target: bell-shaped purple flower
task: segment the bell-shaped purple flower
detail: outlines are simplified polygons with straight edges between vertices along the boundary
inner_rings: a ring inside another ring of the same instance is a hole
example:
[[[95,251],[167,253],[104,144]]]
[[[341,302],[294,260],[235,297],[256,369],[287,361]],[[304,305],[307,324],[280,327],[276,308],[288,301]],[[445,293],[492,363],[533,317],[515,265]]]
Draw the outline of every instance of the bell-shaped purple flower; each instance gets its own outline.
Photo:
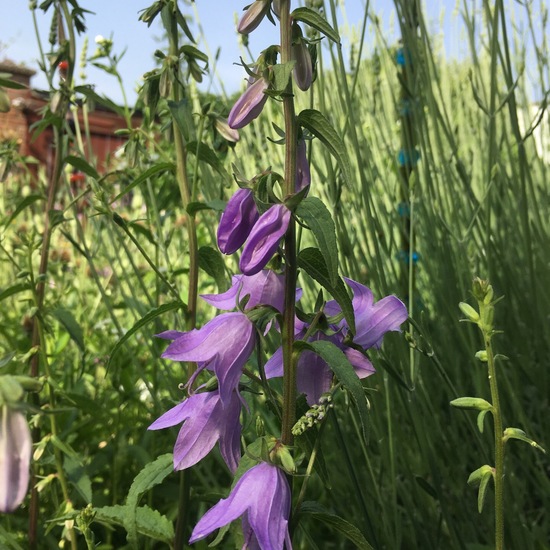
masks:
[[[386,332],[400,330],[400,326],[408,319],[407,307],[395,295],[386,296],[374,304],[372,291],[367,287],[349,278],[344,279],[353,292],[353,298],[352,303],[355,315],[356,331],[354,342],[365,349],[373,347],[379,348]],[[329,302],[325,311],[331,315],[340,311],[339,306],[334,302]]]
[[[254,348],[255,342],[255,327],[245,314],[240,312],[221,314],[210,321],[200,329],[182,333],[171,330],[158,336],[174,340],[163,353],[162,357],[173,360],[198,363],[198,370],[188,383],[192,383],[195,377],[202,369],[206,368],[214,372],[218,378],[220,399],[224,407],[230,406],[233,392],[237,389],[242,374],[242,370],[249,358]]]
[[[260,463],[244,473],[231,492],[227,499],[222,499],[203,516],[194,528],[189,542],[193,543],[204,538],[217,529],[232,522],[239,517],[243,517],[243,531],[245,538],[245,548],[261,548],[267,550],[283,550],[285,543],[288,550],[292,549],[288,528],[288,521],[291,499],[289,485],[284,473],[276,466],[266,463]]]
[[[254,275],[264,268],[271,258],[277,249],[280,241],[286,232],[291,218],[291,213],[284,204],[276,204],[271,207],[263,214],[259,218],[253,228],[244,246],[239,265],[242,272],[246,275]]]
[[[248,189],[239,189],[229,200],[221,217],[217,236],[218,246],[222,253],[227,254],[232,254],[242,246],[248,237],[255,223],[259,219],[259,214],[254,199],[252,191]]]
[[[4,404],[0,407],[0,513],[6,513],[14,511],[22,502],[27,492],[29,480],[29,468],[32,445],[32,440],[29,427],[25,417],[22,413]]]
[[[245,307],[245,311],[260,305],[270,306],[282,313],[284,302],[284,275],[278,274],[271,270],[263,270],[252,276],[238,275],[232,277],[232,285],[229,290],[221,294],[201,295],[201,298],[211,305],[221,310],[231,310],[237,307],[239,302],[248,296],[248,300]],[[297,301],[301,298],[302,292],[299,288],[296,291],[296,299]]]
[[[253,120],[259,116],[268,98],[264,91],[268,89],[269,85],[268,81],[262,77],[250,84],[246,90],[237,101],[232,108],[228,116],[228,123],[231,128],[236,129],[240,129],[247,125]]]
[[[255,0],[248,8],[240,20],[237,27],[238,32],[241,34],[247,35],[257,28],[269,10],[270,4],[270,0]]]
[[[174,451],[174,470],[181,470],[191,467],[204,458],[212,449],[218,441],[221,454],[229,469],[234,473],[237,468],[240,457],[240,442],[241,426],[239,421],[241,402],[237,392],[232,392],[228,406],[223,407],[218,391],[194,394],[165,413],[149,426],[149,430],[157,430],[183,423],[176,440]]]
[[[307,44],[304,39],[301,29],[298,23],[294,22],[292,26],[292,47],[291,51],[292,59],[296,62],[293,70],[294,78],[298,87],[303,91],[308,90],[312,83],[313,68],[311,56]]]

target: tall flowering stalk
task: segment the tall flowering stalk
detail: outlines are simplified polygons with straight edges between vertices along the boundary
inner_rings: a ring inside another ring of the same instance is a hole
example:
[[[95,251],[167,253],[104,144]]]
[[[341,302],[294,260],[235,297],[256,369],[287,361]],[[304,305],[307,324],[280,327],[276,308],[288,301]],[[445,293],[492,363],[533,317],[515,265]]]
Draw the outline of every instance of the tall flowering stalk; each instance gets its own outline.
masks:
[[[218,246],[224,254],[233,254],[242,247],[239,265],[242,275],[234,276],[232,287],[224,293],[201,296],[204,301],[223,312],[198,329],[189,324],[185,332],[169,330],[157,336],[171,341],[162,357],[190,364],[186,399],[166,412],[149,427],[154,430],[182,424],[174,449],[174,468],[186,471],[217,447],[235,480],[228,498],[221,500],[202,517],[192,532],[190,543],[198,541],[237,518],[241,517],[245,548],[275,549],[292,548],[290,523],[292,495],[288,477],[298,472],[291,450],[294,438],[323,420],[332,400],[332,393],[341,385],[351,392],[366,431],[366,402],[360,380],[375,372],[366,350],[379,348],[386,332],[398,330],[407,317],[406,307],[396,296],[389,296],[375,302],[371,290],[356,281],[345,279],[354,297],[350,296],[338,272],[338,256],[334,223],[327,207],[317,198],[310,195],[311,175],[307,161],[306,139],[308,132],[337,153],[347,177],[349,164],[331,124],[319,111],[309,110],[296,114],[293,81],[299,90],[307,90],[312,83],[312,57],[300,27],[302,20],[337,40],[337,33],[317,14],[303,7],[291,12],[290,0],[257,0],[247,8],[237,28],[245,35],[256,30],[265,18],[280,20],[280,45],[267,47],[248,70],[249,85],[228,114],[228,126],[240,130],[261,115],[270,95],[278,96],[283,107],[285,160],[282,175],[269,168],[249,181],[240,180],[241,187],[229,201],[218,225]],[[271,400],[273,409],[281,412],[280,434],[259,436],[242,457],[240,413],[249,409],[243,397],[243,374]],[[301,292],[297,285],[298,266],[320,283],[335,299],[319,305],[314,315],[296,311]],[[279,334],[281,345],[263,367],[260,356],[257,375],[246,366],[253,352],[269,331]],[[312,231],[320,248],[297,250],[296,220]],[[296,418],[298,392],[304,393],[311,410],[302,420]],[[283,376],[282,400],[274,399],[270,379]]]

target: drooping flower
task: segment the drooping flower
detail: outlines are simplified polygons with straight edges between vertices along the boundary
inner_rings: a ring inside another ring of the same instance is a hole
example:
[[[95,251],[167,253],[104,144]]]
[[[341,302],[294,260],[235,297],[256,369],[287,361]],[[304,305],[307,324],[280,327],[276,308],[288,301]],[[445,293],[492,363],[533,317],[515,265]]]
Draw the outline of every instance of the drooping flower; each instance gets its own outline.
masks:
[[[271,0],[255,0],[248,8],[238,23],[237,29],[239,33],[247,35],[257,28],[269,10]]]
[[[242,246],[248,237],[255,223],[259,219],[259,214],[254,201],[253,193],[248,189],[239,189],[229,200],[221,217],[217,236],[218,246],[222,253],[227,254],[232,254]]]
[[[247,275],[253,275],[262,270],[269,261],[277,249],[280,241],[286,232],[291,218],[291,211],[283,204],[275,204],[268,209],[265,213],[261,215],[255,224],[244,246],[239,265],[241,272]]]
[[[344,279],[354,292],[353,305],[357,332],[353,342],[366,350],[372,347],[379,347],[386,332],[399,330],[401,325],[408,317],[405,305],[396,296],[387,296],[374,304],[372,293],[367,287],[350,279]],[[329,391],[333,376],[329,366],[323,359],[307,349],[300,356],[297,366],[297,387],[299,392],[305,394],[308,404],[312,405],[318,402],[322,394]],[[329,334],[318,332],[307,341],[328,340],[342,350],[353,367],[358,377],[362,379],[373,374],[375,370],[371,362],[364,353],[344,343],[349,328],[344,318],[338,326],[332,326]],[[280,347],[265,364],[265,374],[268,379],[283,376],[283,363],[282,350]],[[324,311],[328,316],[334,316],[341,312],[340,306],[333,300],[326,304]],[[303,339],[309,326],[296,319],[295,327],[296,339]]]
[[[22,413],[5,403],[0,406],[0,513],[6,513],[14,511],[22,502],[27,492],[29,480],[29,468],[32,445],[32,440],[29,427],[25,417]]]
[[[255,466],[243,474],[231,492],[227,499],[222,499],[204,515],[194,528],[189,542],[193,543],[204,538],[215,530],[233,521],[239,517],[243,518],[243,531],[245,538],[245,548],[251,548],[258,547],[265,550],[283,550],[286,541],[287,550],[292,548],[288,529],[288,519],[290,511],[290,489],[284,473],[278,467],[264,462]]]
[[[294,22],[292,26],[292,42],[291,53],[292,59],[296,62],[293,70],[294,78],[298,87],[303,91],[307,91],[312,83],[313,68],[311,56],[306,42],[303,37],[302,31],[299,24]]]
[[[237,468],[240,456],[240,442],[241,426],[239,421],[241,402],[237,392],[232,392],[228,406],[223,407],[218,391],[193,394],[182,402],[165,413],[149,426],[149,430],[157,430],[183,423],[176,440],[174,451],[174,470],[183,470],[196,464],[210,452],[215,445],[219,441],[220,452],[229,469],[234,473]]]
[[[221,310],[231,310],[236,308],[239,302],[247,296],[249,297],[244,310],[248,310],[259,305],[265,305],[270,306],[282,313],[284,302],[284,275],[278,274],[271,270],[263,270],[252,276],[238,275],[232,277],[232,285],[229,290],[221,294],[201,295],[201,298],[211,305]],[[302,294],[301,289],[296,289],[296,300],[298,301]]]
[[[218,378],[220,399],[224,407],[230,406],[233,392],[237,389],[243,368],[252,353],[255,343],[255,330],[253,324],[244,313],[238,312],[220,314],[201,328],[186,332],[168,331],[159,335],[160,337],[173,340],[161,357],[181,361],[198,363],[198,369],[188,383],[192,383],[199,372],[206,368],[214,372]]]
[[[228,123],[231,128],[236,129],[240,129],[247,125],[253,120],[259,116],[268,98],[264,91],[268,89],[270,83],[262,77],[249,84],[246,90],[237,101],[232,108],[228,116]]]

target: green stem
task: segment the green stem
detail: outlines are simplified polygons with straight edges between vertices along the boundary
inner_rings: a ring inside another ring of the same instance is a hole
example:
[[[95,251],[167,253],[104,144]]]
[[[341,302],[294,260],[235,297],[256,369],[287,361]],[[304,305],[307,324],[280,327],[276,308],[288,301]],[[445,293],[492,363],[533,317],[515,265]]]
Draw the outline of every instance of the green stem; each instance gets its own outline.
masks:
[[[295,221],[291,219],[285,238],[285,296],[282,333],[283,365],[284,370],[283,385],[283,418],[281,432],[282,444],[291,445],[293,441],[292,429],[296,418],[296,362],[293,352],[294,337],[295,295],[297,273],[296,258],[296,232]],[[283,102],[285,129],[285,166],[284,175],[286,196],[293,194],[295,190],[297,134],[295,110],[291,79],[289,79],[283,98]],[[281,0],[280,13],[281,63],[288,63],[291,59],[291,47],[292,41],[290,11],[290,0]]]
[[[503,427],[495,364],[495,360],[490,335],[484,331],[485,348],[487,353],[487,357],[492,404],[492,413],[494,420],[495,462],[494,480],[495,488],[495,550],[503,550],[504,546],[504,469],[504,450]]]

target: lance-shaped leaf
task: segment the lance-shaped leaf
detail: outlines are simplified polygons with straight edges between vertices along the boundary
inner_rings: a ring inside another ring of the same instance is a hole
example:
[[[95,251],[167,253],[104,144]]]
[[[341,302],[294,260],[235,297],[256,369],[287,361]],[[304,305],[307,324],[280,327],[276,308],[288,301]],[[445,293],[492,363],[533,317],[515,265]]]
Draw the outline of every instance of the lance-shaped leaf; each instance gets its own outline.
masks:
[[[493,476],[494,470],[488,465],[484,465],[471,473],[468,479],[468,484],[473,485],[479,485],[478,500],[478,512],[481,513],[483,508],[484,503],[487,489],[489,481]]]
[[[328,272],[330,283],[333,287],[337,284],[338,272],[338,251],[335,226],[331,214],[323,202],[318,197],[307,197],[301,201],[296,210],[296,215],[304,221],[312,231],[314,235],[320,250],[323,255]]]
[[[294,10],[291,15],[293,21],[300,21],[319,31],[330,39],[337,43],[341,42],[338,32],[318,13],[311,9],[303,7],[301,7]]]
[[[526,433],[522,430],[517,428],[509,427],[504,430],[503,437],[505,442],[509,439],[516,439],[522,441],[539,450],[546,454],[546,450],[542,447],[535,441],[528,437]]]
[[[298,124],[307,129],[321,141],[335,158],[339,164],[345,179],[349,184],[352,180],[352,172],[347,150],[342,140],[327,118],[323,114],[316,110],[310,109],[304,109],[298,116]]]

